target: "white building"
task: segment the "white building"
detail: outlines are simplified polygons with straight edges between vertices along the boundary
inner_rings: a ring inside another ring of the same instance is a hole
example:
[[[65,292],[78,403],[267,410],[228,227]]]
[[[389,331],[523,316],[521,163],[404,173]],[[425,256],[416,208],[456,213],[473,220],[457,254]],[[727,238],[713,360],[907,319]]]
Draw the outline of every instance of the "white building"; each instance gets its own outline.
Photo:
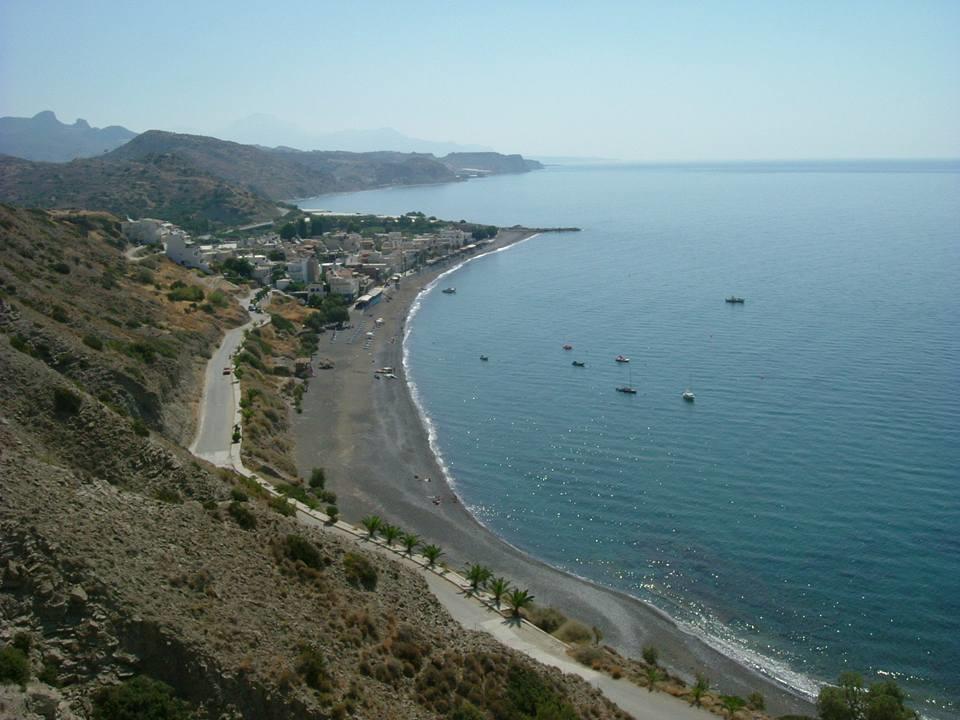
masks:
[[[203,256],[201,246],[190,241],[188,234],[178,228],[164,235],[166,255],[174,262],[187,267],[196,268],[209,272],[210,268]]]
[[[158,219],[145,218],[138,220],[128,220],[121,223],[121,229],[123,233],[128,239],[141,244],[158,244],[162,242],[164,231],[168,232],[175,227],[171,224]]]
[[[327,272],[326,276],[326,280],[330,288],[330,295],[339,295],[347,298],[352,299],[358,296],[360,288],[359,278],[356,277],[353,272],[342,268],[337,268]]]

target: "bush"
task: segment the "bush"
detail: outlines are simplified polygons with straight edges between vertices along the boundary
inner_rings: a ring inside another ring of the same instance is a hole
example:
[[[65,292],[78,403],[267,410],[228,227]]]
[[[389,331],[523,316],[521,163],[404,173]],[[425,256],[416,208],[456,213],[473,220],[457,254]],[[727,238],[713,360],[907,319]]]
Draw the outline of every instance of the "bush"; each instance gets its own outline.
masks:
[[[256,528],[257,522],[255,514],[241,501],[234,500],[228,507],[228,513],[241,528],[248,530]]]
[[[24,651],[17,647],[11,645],[0,650],[0,684],[11,684],[24,685],[28,682],[30,674],[29,663],[27,656]]]
[[[314,569],[321,569],[324,565],[323,559],[320,553],[314,544],[301,536],[294,534],[286,535],[284,542],[284,551],[286,556],[294,562],[299,561]]]
[[[191,302],[201,302],[204,298],[204,293],[202,289],[197,286],[186,286],[179,282],[180,287],[175,287],[168,293],[168,297],[171,301],[178,302],[182,301]]]
[[[54,403],[55,411],[61,415],[72,415],[79,411],[82,404],[82,397],[67,388],[57,386],[54,390]]]
[[[99,351],[103,349],[103,343],[101,339],[97,336],[92,334],[86,334],[82,340],[84,344],[93,349]]]
[[[50,267],[55,271],[61,274],[70,274],[71,270],[70,266],[64,262],[57,262]]]
[[[579,644],[589,642],[593,636],[591,630],[581,623],[572,619],[567,619],[553,634],[562,641],[571,644]]]
[[[209,302],[213,305],[220,308],[224,308],[228,306],[229,300],[226,294],[220,290],[214,290],[208,297]]]
[[[277,314],[271,314],[271,324],[278,330],[283,332],[294,333],[295,331],[295,326],[293,322]]]
[[[286,496],[295,499],[313,509],[318,507],[317,499],[309,495],[305,489],[299,486],[284,483],[276,486],[277,490]]]
[[[344,557],[343,563],[347,579],[350,583],[370,591],[374,590],[377,584],[378,578],[376,570],[370,562],[364,557],[355,553],[347,553]]]
[[[325,472],[323,468],[312,468],[311,475],[309,481],[309,487],[317,489],[321,489],[325,487]]]
[[[339,517],[339,511],[337,506],[332,504],[328,504],[325,509],[325,514],[329,517],[331,522],[337,522]]]
[[[12,637],[11,645],[25,654],[29,654],[32,644],[33,639],[31,634],[27,632],[18,632]]]
[[[577,720],[577,715],[573,708],[565,702],[558,692],[549,686],[537,672],[519,665],[511,665],[508,674],[506,698],[513,712],[510,716],[537,718],[550,718],[550,720]]]
[[[236,502],[247,502],[249,498],[246,492],[238,487],[234,487],[231,491],[231,499]]]
[[[326,659],[314,647],[304,647],[297,658],[296,670],[308,686],[322,693],[332,692],[333,688],[332,679],[327,669]]]
[[[658,664],[659,652],[657,648],[651,645],[643,646],[642,653],[642,657],[647,664],[655,666]]]
[[[150,431],[142,419],[136,418],[132,424],[132,428],[135,433],[139,436],[143,437],[147,437],[150,435]]]
[[[138,676],[119,685],[100,690],[93,696],[93,720],[188,720],[191,715],[189,707],[185,702],[176,698],[171,687],[163,683],[144,676]]]
[[[533,606],[527,609],[527,619],[532,623],[544,631],[551,634],[563,625],[567,620],[566,616],[554,608]]]

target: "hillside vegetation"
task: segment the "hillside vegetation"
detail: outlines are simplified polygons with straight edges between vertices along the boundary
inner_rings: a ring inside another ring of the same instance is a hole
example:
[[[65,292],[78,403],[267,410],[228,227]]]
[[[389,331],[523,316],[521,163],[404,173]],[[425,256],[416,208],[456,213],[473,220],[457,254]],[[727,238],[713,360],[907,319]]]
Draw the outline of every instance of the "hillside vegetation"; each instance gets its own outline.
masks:
[[[481,634],[462,630],[435,600],[418,574],[358,544],[298,523],[241,478],[196,461],[181,448],[192,434],[191,407],[204,360],[226,327],[242,316],[221,289],[159,257],[139,264],[125,263],[115,216],[27,211],[0,206],[0,230],[6,252],[0,262],[0,475],[3,479],[0,507],[0,713],[29,720],[41,717],[294,718],[501,718],[505,720],[625,717],[584,683],[538,665]],[[186,285],[203,290],[201,301],[181,301],[176,290]]]

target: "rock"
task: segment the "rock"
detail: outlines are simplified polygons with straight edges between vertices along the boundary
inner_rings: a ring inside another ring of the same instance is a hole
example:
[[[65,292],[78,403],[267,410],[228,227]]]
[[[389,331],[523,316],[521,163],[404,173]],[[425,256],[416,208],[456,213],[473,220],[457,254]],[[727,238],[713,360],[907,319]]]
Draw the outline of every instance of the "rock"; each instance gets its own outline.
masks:
[[[85,604],[88,599],[87,593],[81,585],[76,585],[69,591],[69,598],[71,603],[76,604]]]
[[[28,699],[27,704],[30,710],[35,713],[48,720],[54,720],[57,716],[57,709],[62,700],[62,696],[58,690],[47,685],[35,684],[31,684],[27,690]]]

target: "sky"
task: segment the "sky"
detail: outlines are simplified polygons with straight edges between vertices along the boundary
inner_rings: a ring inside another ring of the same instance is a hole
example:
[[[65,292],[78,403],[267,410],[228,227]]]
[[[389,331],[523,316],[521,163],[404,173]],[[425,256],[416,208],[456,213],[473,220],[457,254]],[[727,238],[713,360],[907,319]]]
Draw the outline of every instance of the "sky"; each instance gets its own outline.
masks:
[[[638,161],[857,158],[960,158],[960,0],[828,0],[572,2],[513,1],[377,2],[167,0],[163,2],[0,0],[0,115],[30,116],[48,108],[68,123],[81,116],[95,126],[119,124],[136,131],[156,128],[214,135],[251,114],[266,114],[310,132],[391,127],[413,137],[480,145],[527,155],[588,156]]]

